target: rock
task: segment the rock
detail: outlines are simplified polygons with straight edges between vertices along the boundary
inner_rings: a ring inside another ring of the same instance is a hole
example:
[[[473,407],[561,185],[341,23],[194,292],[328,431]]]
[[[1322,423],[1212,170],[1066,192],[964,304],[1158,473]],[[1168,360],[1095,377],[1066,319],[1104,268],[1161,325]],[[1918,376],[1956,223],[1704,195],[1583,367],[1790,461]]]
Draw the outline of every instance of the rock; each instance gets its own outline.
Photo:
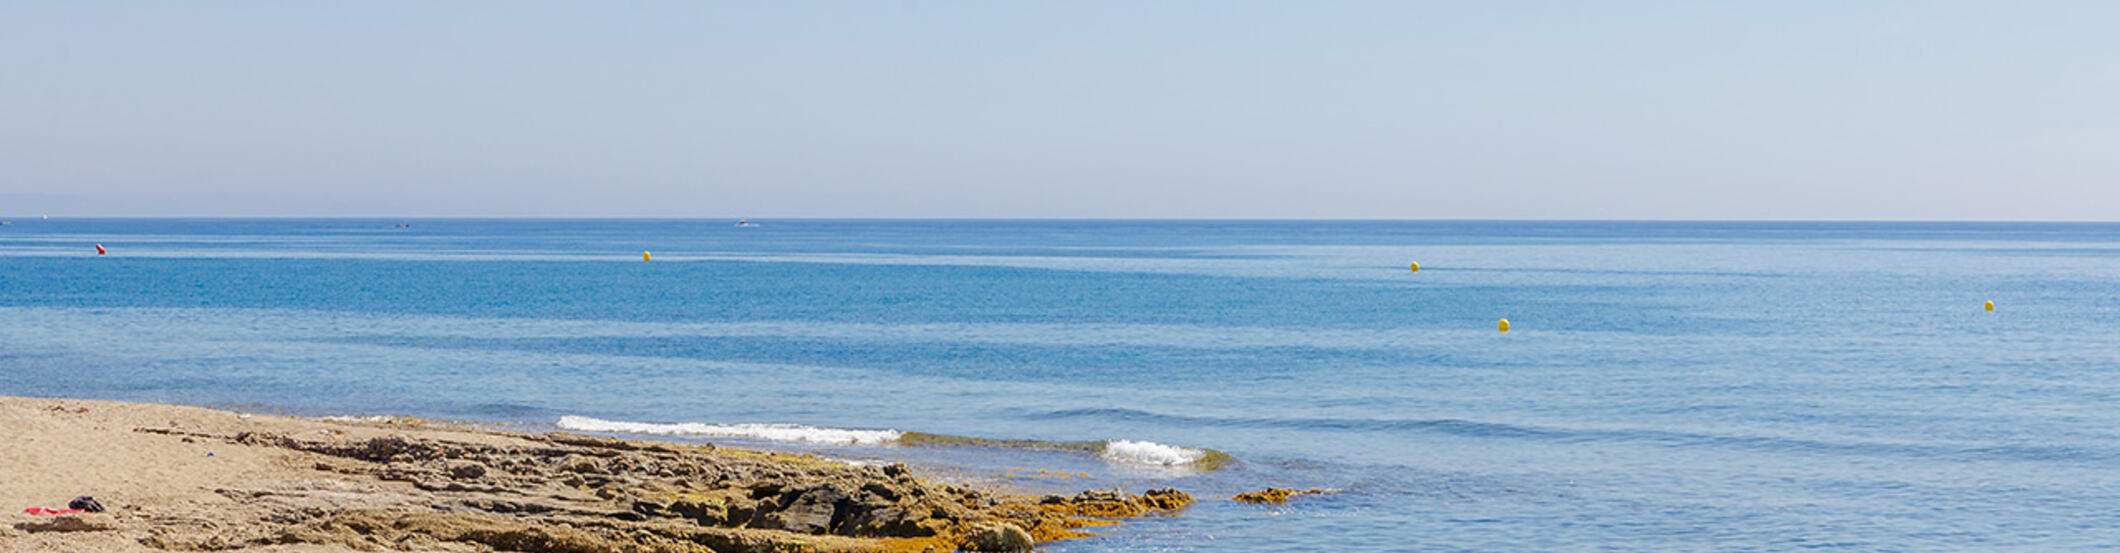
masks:
[[[483,477],[487,471],[486,466],[476,461],[464,460],[451,460],[446,463],[447,472],[456,479],[475,479]]]
[[[869,508],[863,505],[856,505],[854,513],[847,515],[839,531],[846,535],[881,537],[923,537],[937,535],[936,529],[921,525],[923,521],[932,520],[932,511],[918,506]]]
[[[1164,488],[1149,491],[1139,496],[1128,494],[1119,490],[1088,490],[1071,497],[1047,496],[1040,501],[1041,508],[1049,512],[1080,516],[1122,518],[1138,516],[1151,511],[1167,511],[1181,509],[1194,503],[1194,499],[1188,494],[1174,489]]]
[[[1074,515],[1118,518],[1137,516],[1143,513],[1144,509],[1130,496],[1119,490],[1088,490],[1079,493],[1074,497],[1062,499],[1058,502],[1044,503],[1055,510]]]
[[[279,543],[307,543],[340,545],[359,550],[397,549],[431,550],[421,545],[445,542],[461,542],[483,546],[485,550],[589,553],[646,551],[630,537],[620,534],[601,534],[562,524],[475,513],[411,513],[364,509],[343,512],[284,529],[269,540]],[[695,547],[671,547],[657,550],[697,552],[703,549]]]
[[[639,446],[632,442],[615,438],[562,433],[555,433],[543,436],[546,441],[558,444],[629,451],[639,449]]]
[[[1176,510],[1189,506],[1195,502],[1194,498],[1190,495],[1172,488],[1147,490],[1140,498],[1140,502],[1152,510]]]
[[[730,507],[730,520],[748,520],[751,527],[768,527],[765,516],[778,512],[781,507],[777,499],[773,497],[767,497],[743,503],[733,503]]]
[[[559,467],[560,471],[588,474],[597,474],[605,472],[604,465],[594,458],[578,455],[569,455],[560,462]]]
[[[984,522],[975,525],[966,536],[965,547],[971,551],[990,552],[1025,552],[1033,550],[1034,541],[1030,534],[1017,525],[1005,522]]]
[[[92,515],[70,514],[53,516],[49,521],[19,524],[16,528],[30,532],[78,532],[115,530],[119,527],[110,517],[103,515]]]
[[[1240,493],[1233,497],[1234,501],[1257,504],[1286,504],[1291,497],[1302,495],[1319,494],[1326,493],[1321,489],[1299,490],[1284,488],[1269,488],[1256,492]]]
[[[144,528],[125,515],[120,532],[147,534],[139,542],[165,550],[225,550],[251,546],[312,544],[358,550],[484,550],[565,553],[709,553],[716,551],[935,551],[1030,552],[1035,545],[1091,535],[1080,529],[1114,522],[1089,517],[1124,517],[1183,508],[1192,498],[1174,490],[1153,490],[1141,495],[1108,489],[1040,500],[916,478],[908,465],[846,466],[801,456],[575,437],[547,439],[504,433],[511,439],[477,443],[409,436],[316,441],[313,430],[300,436],[249,432],[236,437],[144,428],[138,431],[318,454],[302,465],[364,481],[358,495],[352,487],[244,490],[242,520],[199,528]],[[38,530],[82,531],[112,527],[78,520],[35,525]],[[329,505],[285,505],[285,498],[300,496]],[[365,497],[354,505],[339,505],[341,495]],[[16,520],[5,531],[24,532]],[[413,486],[375,484],[408,481]]]
[[[905,493],[882,482],[871,482],[862,486],[862,491],[866,492],[886,502],[895,502]]]
[[[1131,498],[1121,490],[1113,489],[1111,490],[1086,490],[1079,493],[1076,497],[1076,501],[1127,501]]]
[[[719,526],[730,520],[730,508],[727,500],[717,497],[688,496],[675,499],[665,509],[681,517],[690,519],[703,526]],[[746,512],[745,519],[750,516]]]
[[[849,498],[846,493],[829,487],[819,487],[803,491],[782,510],[764,515],[765,527],[801,533],[822,534],[830,531],[841,504],[846,503]]]

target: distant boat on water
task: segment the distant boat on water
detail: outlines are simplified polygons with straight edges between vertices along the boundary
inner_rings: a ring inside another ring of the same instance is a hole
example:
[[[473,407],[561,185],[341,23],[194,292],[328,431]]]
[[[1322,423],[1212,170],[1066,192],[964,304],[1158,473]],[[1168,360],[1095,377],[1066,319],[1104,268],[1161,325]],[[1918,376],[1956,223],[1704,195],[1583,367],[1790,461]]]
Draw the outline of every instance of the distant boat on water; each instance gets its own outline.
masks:
[[[736,226],[741,227],[757,227],[760,225],[750,222],[746,219],[740,219]]]

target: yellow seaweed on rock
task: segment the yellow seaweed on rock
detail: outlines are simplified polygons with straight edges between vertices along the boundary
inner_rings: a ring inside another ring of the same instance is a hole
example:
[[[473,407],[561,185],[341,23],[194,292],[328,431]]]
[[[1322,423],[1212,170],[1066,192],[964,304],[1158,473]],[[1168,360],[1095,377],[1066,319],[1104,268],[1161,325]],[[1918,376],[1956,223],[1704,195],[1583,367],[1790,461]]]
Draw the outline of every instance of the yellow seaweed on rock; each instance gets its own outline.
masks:
[[[1230,499],[1235,501],[1256,504],[1285,504],[1293,497],[1303,495],[1314,495],[1328,493],[1327,490],[1316,488],[1301,490],[1285,488],[1270,488],[1256,492],[1240,493]]]

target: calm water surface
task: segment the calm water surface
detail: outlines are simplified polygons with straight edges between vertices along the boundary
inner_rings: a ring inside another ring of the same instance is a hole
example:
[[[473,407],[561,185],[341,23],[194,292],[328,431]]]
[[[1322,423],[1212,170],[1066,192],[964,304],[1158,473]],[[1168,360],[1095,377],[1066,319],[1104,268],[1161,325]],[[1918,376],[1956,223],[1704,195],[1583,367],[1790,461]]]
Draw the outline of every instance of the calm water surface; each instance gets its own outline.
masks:
[[[564,415],[640,423],[772,423],[1058,441],[1125,440],[1229,452],[1237,461],[1211,473],[1080,453],[810,444],[762,434],[735,441],[863,460],[909,460],[941,475],[1032,489],[1175,486],[1208,497],[1274,485],[1342,490],[1277,508],[1208,501],[1180,516],[1120,526],[1107,537],[1051,545],[1049,551],[2052,551],[2120,549],[2120,224],[1469,222],[767,221],[748,229],[723,221],[428,221],[294,220],[18,220],[0,229],[0,394],[157,401],[312,414],[409,414],[553,428]],[[1013,466],[1091,473],[1086,477],[1018,476]]]

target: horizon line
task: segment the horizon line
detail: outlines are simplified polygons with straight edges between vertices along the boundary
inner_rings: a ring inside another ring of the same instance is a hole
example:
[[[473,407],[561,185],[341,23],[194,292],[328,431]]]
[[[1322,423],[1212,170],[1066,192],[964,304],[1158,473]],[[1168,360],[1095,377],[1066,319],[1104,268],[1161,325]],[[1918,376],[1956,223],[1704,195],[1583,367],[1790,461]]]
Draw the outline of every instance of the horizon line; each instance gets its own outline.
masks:
[[[61,216],[56,219],[79,220],[324,220],[473,221],[851,221],[927,221],[1060,222],[1074,221],[1149,222],[1574,222],[1597,223],[1986,223],[2115,224],[2120,220],[2019,219],[1971,219],[1745,218],[1736,219],[1690,218],[1315,218],[1289,217],[803,217],[696,216],[673,217],[641,216],[387,216],[365,215],[297,216],[219,215],[98,215],[94,216]],[[43,222],[41,215],[10,219],[0,215],[0,220]]]

